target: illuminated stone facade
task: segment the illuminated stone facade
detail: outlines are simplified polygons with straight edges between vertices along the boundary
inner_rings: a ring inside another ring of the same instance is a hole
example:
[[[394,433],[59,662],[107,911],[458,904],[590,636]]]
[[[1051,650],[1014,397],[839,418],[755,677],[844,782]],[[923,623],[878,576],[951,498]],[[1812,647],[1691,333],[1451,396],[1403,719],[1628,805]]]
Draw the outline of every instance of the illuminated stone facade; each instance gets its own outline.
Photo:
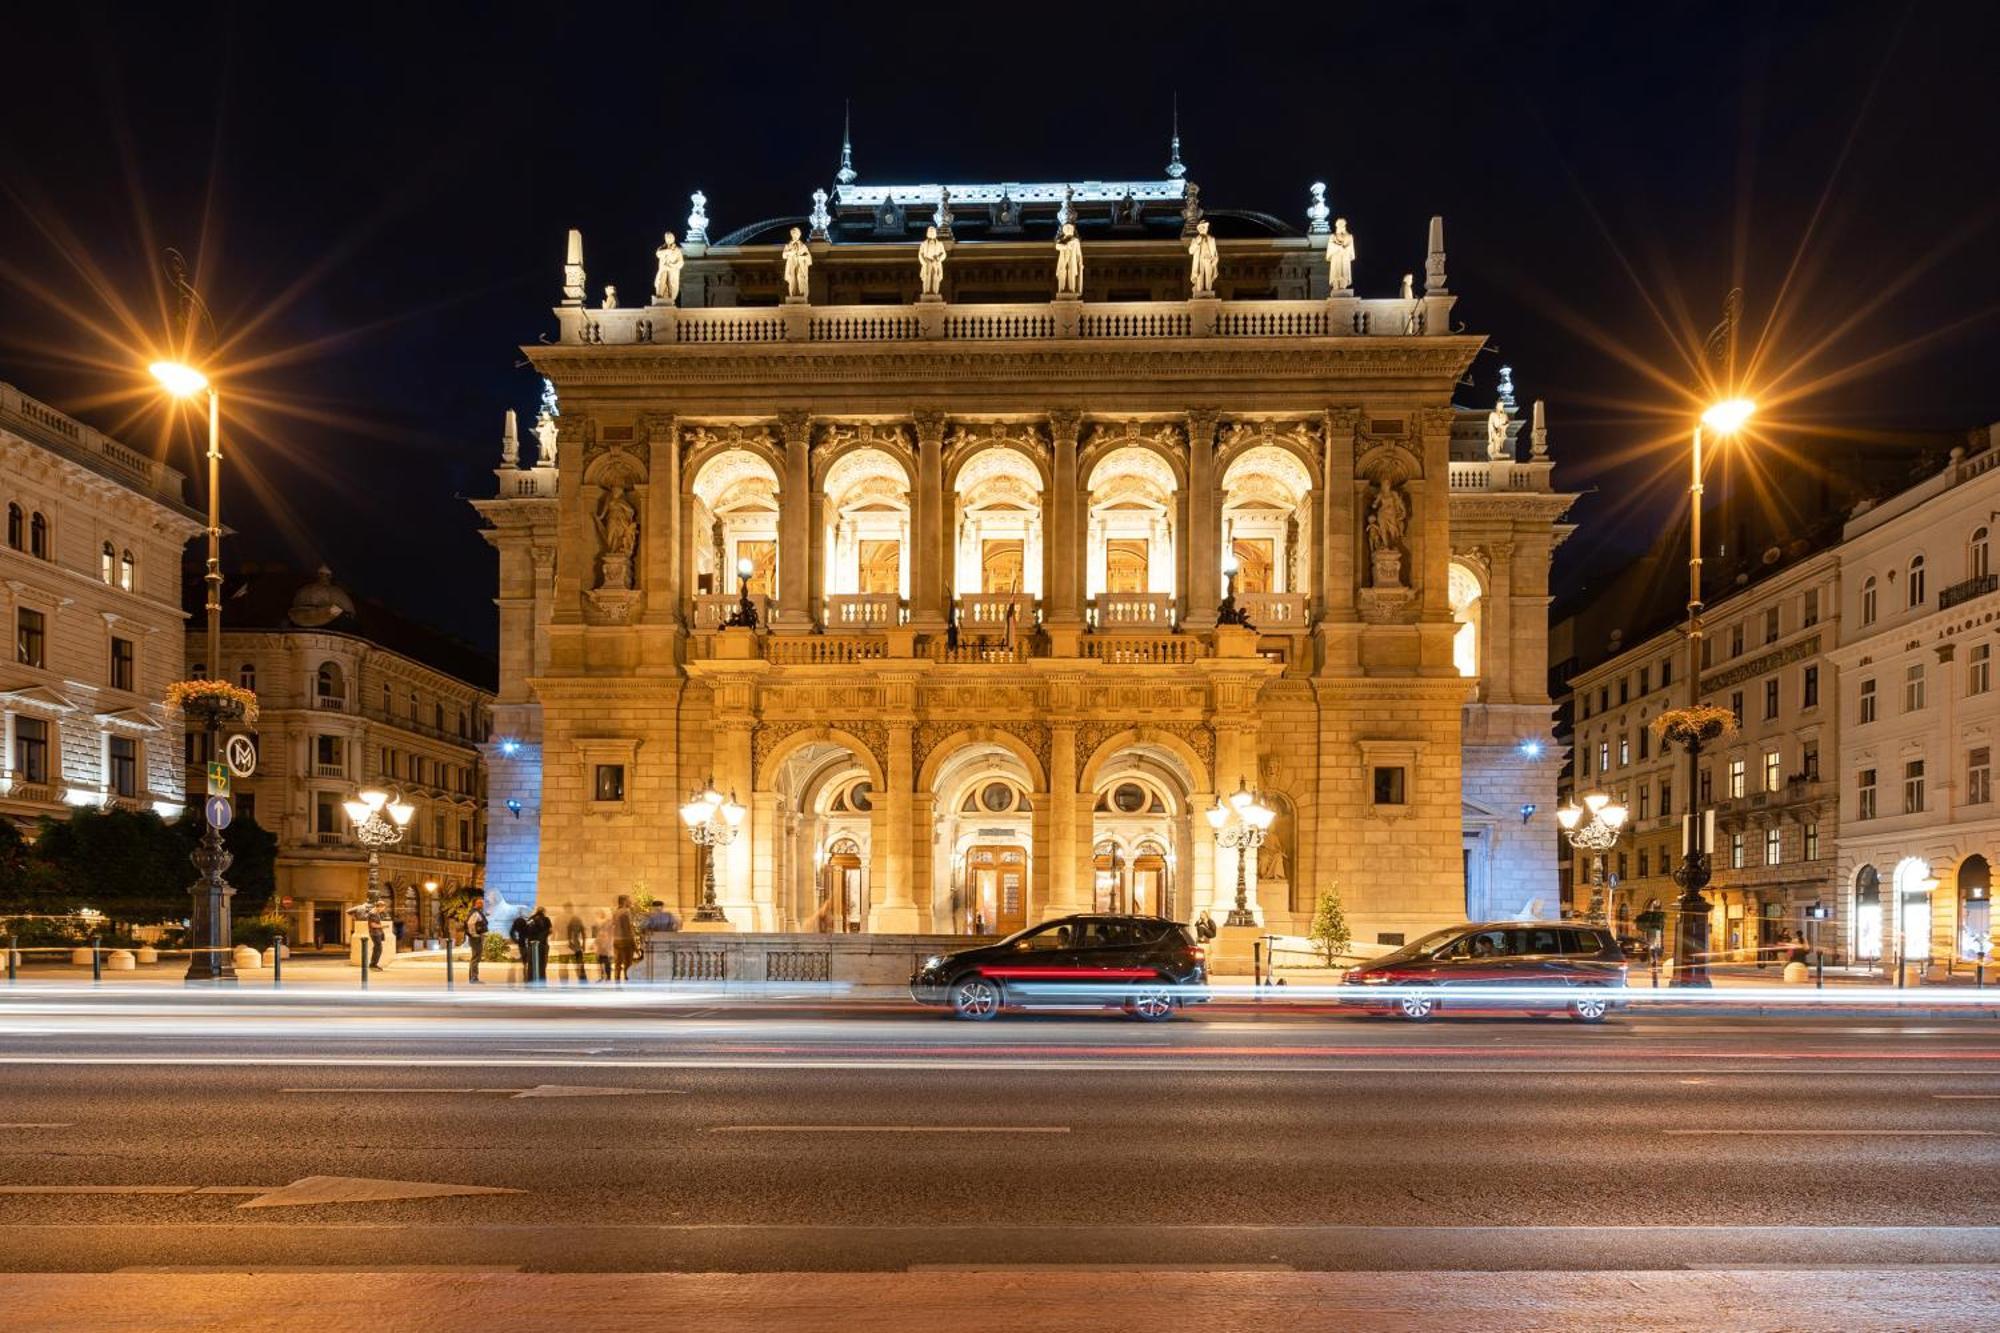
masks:
[[[491,829],[490,881],[513,902],[599,904],[641,885],[694,915],[703,875],[676,810],[709,780],[749,808],[742,835],[717,856],[718,899],[733,929],[989,932],[1096,905],[1220,919],[1235,900],[1237,865],[1200,812],[1245,785],[1280,811],[1269,842],[1243,866],[1249,908],[1267,926],[1304,928],[1318,891],[1337,886],[1359,939],[1416,932],[1463,918],[1556,910],[1545,648],[1548,562],[1569,498],[1553,491],[1546,439],[1512,410],[1452,404],[1481,339],[1453,332],[1439,224],[1421,293],[1373,300],[1328,290],[1323,217],[1298,234],[1259,214],[1207,214],[1220,245],[1215,295],[1192,294],[1186,233],[1201,215],[1191,185],[1175,177],[1133,184],[839,187],[809,215],[720,238],[685,234],[678,305],[586,307],[582,244],[573,236],[555,340],[526,347],[554,394],[534,433],[507,428],[495,499],[476,501],[499,557],[501,677],[490,756],[493,799],[523,806]],[[1059,212],[1083,237],[1081,298],[1052,297]],[[793,225],[809,234],[807,297],[786,300],[781,247]],[[948,240],[940,296],[925,297],[917,250],[927,224]]]

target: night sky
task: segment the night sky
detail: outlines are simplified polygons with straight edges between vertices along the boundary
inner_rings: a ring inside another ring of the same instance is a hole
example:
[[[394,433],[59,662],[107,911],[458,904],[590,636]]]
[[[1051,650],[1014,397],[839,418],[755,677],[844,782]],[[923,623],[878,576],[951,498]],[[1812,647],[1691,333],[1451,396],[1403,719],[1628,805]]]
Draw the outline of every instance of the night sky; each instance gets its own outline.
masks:
[[[1746,350],[1777,311],[1762,370],[1781,377],[1766,431],[1776,457],[1808,458],[1819,434],[1958,429],[2000,419],[1993,52],[2000,44],[1991,6],[1966,4],[1153,5],[1126,13],[1084,5],[578,6],[421,6],[214,7],[16,5],[7,17],[0,209],[0,378],[193,470],[186,432],[135,375],[169,328],[156,271],[162,246],[187,251],[225,343],[232,475],[223,496],[238,553],[332,567],[348,585],[487,646],[494,640],[493,559],[460,495],[489,495],[503,408],[531,409],[538,387],[516,348],[552,330],[565,227],[583,228],[593,293],[610,280],[632,301],[648,289],[659,232],[682,229],[691,189],[708,193],[712,234],[806,208],[837,165],[842,99],[850,98],[861,181],[1159,177],[1178,91],[1184,157],[1209,207],[1261,209],[1300,223],[1315,178],[1359,237],[1361,294],[1391,295],[1403,270],[1421,271],[1426,217],[1443,213],[1459,320],[1493,340],[1460,401],[1489,406],[1500,360],[1513,364],[1521,398],[1546,397],[1560,484],[1588,491],[1558,571],[1565,580],[1642,542],[1671,518],[1695,372],[1688,360],[1735,282],[1747,289]]]

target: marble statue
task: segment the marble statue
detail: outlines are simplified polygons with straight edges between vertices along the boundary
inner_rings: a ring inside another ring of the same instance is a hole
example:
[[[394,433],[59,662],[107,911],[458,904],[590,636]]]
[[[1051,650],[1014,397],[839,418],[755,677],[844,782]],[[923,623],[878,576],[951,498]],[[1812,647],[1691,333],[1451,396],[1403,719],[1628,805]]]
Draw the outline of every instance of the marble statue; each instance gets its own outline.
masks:
[[[674,232],[665,232],[662,243],[656,250],[656,273],[654,285],[654,299],[656,304],[677,305],[685,256],[678,244]]]
[[[1351,292],[1353,287],[1353,267],[1356,256],[1355,237],[1348,231],[1346,218],[1336,218],[1327,243],[1325,253],[1329,268],[1329,291],[1335,293]]]
[[[1407,504],[1398,490],[1387,478],[1376,481],[1366,526],[1366,537],[1371,553],[1399,552],[1408,515]]]
[[[598,511],[597,522],[602,544],[601,569],[601,587],[614,590],[628,590],[631,582],[631,560],[636,544],[638,530],[636,509],[627,498],[624,485],[615,485],[607,493]]]
[[[1309,235],[1324,235],[1328,233],[1328,219],[1330,211],[1325,201],[1326,186],[1325,182],[1313,182],[1309,187],[1311,199],[1307,212]]]
[[[935,224],[926,228],[925,239],[920,243],[917,252],[923,296],[940,296],[947,247],[939,237],[939,229]]]
[[[706,213],[707,198],[702,191],[696,190],[691,195],[691,208],[685,233],[690,243],[708,244],[707,228],[709,219]]]
[[[1258,878],[1262,880],[1283,881],[1287,879],[1287,859],[1281,847],[1272,844],[1268,844],[1258,850],[1257,859]]]
[[[782,251],[783,268],[788,300],[804,301],[808,298],[808,275],[813,261],[810,249],[801,238],[801,229],[795,226],[790,229],[789,239]]]
[[[1413,274],[1405,273],[1402,277],[1401,281],[1400,298],[1406,301],[1413,301],[1415,297],[1413,282]]]
[[[558,430],[550,405],[546,402],[539,413],[533,432],[536,438],[538,447],[536,466],[544,468],[557,468]]]
[[[608,310],[617,309],[617,289],[615,285],[607,284],[604,289],[604,294],[602,302],[602,308]]]
[[[1500,399],[1487,417],[1487,443],[1489,460],[1510,459],[1512,454],[1508,439],[1508,427],[1510,423],[1510,416],[1507,410],[1505,400]]]
[[[1193,294],[1197,297],[1213,296],[1218,263],[1216,242],[1210,234],[1210,224],[1205,219],[1196,224],[1196,234],[1189,240],[1188,249],[1191,259],[1191,278]]]
[[[1057,297],[1080,298],[1083,278],[1083,261],[1080,242],[1073,223],[1065,222],[1055,243],[1056,255],[1055,275]]]

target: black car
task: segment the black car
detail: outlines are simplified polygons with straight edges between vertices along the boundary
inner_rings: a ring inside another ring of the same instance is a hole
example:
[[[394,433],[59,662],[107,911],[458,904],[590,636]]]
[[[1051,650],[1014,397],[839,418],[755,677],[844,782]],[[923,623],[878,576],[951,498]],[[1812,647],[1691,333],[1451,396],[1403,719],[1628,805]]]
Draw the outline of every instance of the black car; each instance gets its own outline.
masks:
[[[1627,984],[1628,961],[1610,928],[1572,921],[1512,921],[1461,925],[1439,930],[1352,969],[1343,977],[1343,999],[1378,1013],[1394,1013],[1411,1020],[1426,1020],[1445,1005],[1453,987],[1475,989],[1462,1003],[1468,1009],[1513,1008],[1537,1012],[1566,1010],[1581,1022],[1601,1022]]]
[[[1187,927],[1165,918],[1133,915],[1089,914],[1060,918],[1021,931],[994,944],[923,960],[912,975],[911,994],[920,1004],[948,1006],[958,1018],[988,1020],[1005,1007],[1118,1007],[1129,1015],[1151,1021],[1167,1020],[1178,1006],[1205,999],[1205,953]]]

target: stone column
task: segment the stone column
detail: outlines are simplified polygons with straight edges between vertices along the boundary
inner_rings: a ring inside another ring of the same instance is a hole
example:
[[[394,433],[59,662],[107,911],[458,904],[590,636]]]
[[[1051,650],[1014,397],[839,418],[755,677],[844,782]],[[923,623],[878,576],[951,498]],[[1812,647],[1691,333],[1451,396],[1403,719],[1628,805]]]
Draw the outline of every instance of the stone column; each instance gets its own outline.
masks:
[[[930,633],[942,632],[945,626],[944,559],[945,542],[943,516],[946,503],[942,478],[941,448],[945,424],[945,414],[925,411],[914,415],[918,446],[916,483],[911,497],[915,532],[913,548],[906,543],[904,554],[906,560],[915,555],[909,623],[912,629]]]
[[[1420,550],[1413,543],[1410,582],[1420,589],[1421,617],[1427,621],[1452,620],[1449,602],[1450,512],[1448,479],[1450,426],[1455,412],[1448,406],[1420,408],[1415,415],[1424,476],[1408,483],[1413,519],[1410,527],[1421,536]]]
[[[1324,616],[1340,620],[1353,620],[1355,612],[1355,547],[1354,520],[1355,430],[1360,418],[1358,409],[1340,406],[1325,413],[1325,442],[1321,493],[1318,596]]]
[[[1185,920],[1192,922],[1206,908],[1219,924],[1227,909],[1217,910],[1218,905],[1215,901],[1215,875],[1216,853],[1213,831],[1209,826],[1204,812],[1212,807],[1216,798],[1213,792],[1202,791],[1189,794],[1189,864],[1192,868],[1183,913]]]
[[[867,929],[876,934],[912,934],[920,929],[914,898],[911,859],[913,809],[913,780],[912,727],[908,721],[892,720],[888,726],[886,817],[875,845],[874,863],[882,873],[874,885]]]
[[[1045,920],[1083,910],[1077,884],[1078,842],[1076,787],[1076,736],[1074,722],[1062,721],[1051,723],[1050,774],[1051,823],[1048,852],[1050,871],[1050,893],[1040,918]]]
[[[648,468],[644,524],[641,529],[643,573],[640,584],[646,591],[645,618],[648,622],[678,624],[681,615],[680,542],[679,427],[672,416],[646,417]]]
[[[753,723],[747,711],[717,717],[715,776],[719,790],[749,804],[750,810],[736,839],[717,853],[717,901],[724,909],[733,930],[761,930],[754,877],[758,860],[768,860],[771,831],[768,819],[759,819],[751,786],[751,742]],[[683,793],[676,792],[674,805],[676,809]],[[758,853],[758,844],[764,844],[761,858]]]
[[[1512,657],[1514,612],[1513,577],[1514,543],[1507,541],[1488,543],[1490,585],[1482,599],[1485,604],[1480,620],[1479,668],[1484,703],[1513,703],[1518,696],[1516,690],[1519,674]]]
[[[1185,525],[1179,536],[1186,549],[1187,582],[1181,588],[1184,625],[1193,630],[1212,629],[1216,623],[1216,610],[1220,597],[1220,509],[1219,482],[1215,468],[1215,432],[1218,414],[1206,408],[1190,411],[1186,418],[1189,446],[1188,488]]]
[[[936,856],[933,825],[935,798],[930,792],[913,792],[911,800],[910,885],[915,917],[914,931],[928,933],[938,929],[935,917],[937,895],[935,882]]]
[[[778,583],[780,615],[772,630],[784,634],[806,634],[813,628],[813,594],[814,494],[809,463],[810,419],[805,413],[786,413],[780,422],[785,448],[785,468],[780,495],[781,514]]]
[[[1045,619],[1050,626],[1073,629],[1081,623],[1085,582],[1082,564],[1085,542],[1080,500],[1077,453],[1081,416],[1074,411],[1056,411],[1049,416],[1053,442],[1052,485],[1044,500],[1049,538],[1043,544],[1045,559],[1044,581]]]
[[[756,792],[747,800],[750,812],[746,820],[747,827],[739,842],[748,841],[752,848],[748,916],[741,928],[753,931],[770,931],[778,929],[778,887],[781,883],[785,850],[784,816],[778,807],[778,798],[774,792]]]

